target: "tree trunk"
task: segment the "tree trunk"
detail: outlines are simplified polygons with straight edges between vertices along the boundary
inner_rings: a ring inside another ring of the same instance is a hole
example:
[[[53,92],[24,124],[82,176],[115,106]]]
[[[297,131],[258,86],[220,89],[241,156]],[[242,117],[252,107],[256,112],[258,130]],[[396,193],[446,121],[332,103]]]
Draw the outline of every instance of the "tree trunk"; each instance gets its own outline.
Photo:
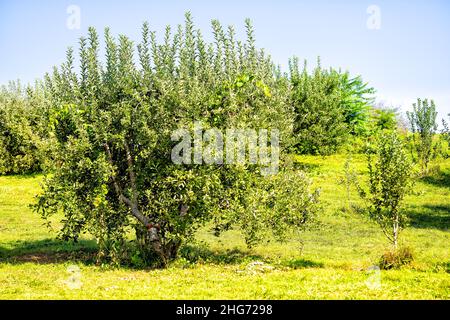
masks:
[[[169,262],[173,260],[177,257],[178,251],[181,245],[181,240],[172,240],[167,243],[160,242],[159,230],[156,228],[149,228],[147,231],[139,227],[136,231],[136,237],[142,254],[146,262],[151,264],[158,260],[160,266],[165,267]]]
[[[396,217],[393,224],[393,245],[395,250],[397,249],[398,245],[398,241],[399,225],[398,216],[396,216]]]

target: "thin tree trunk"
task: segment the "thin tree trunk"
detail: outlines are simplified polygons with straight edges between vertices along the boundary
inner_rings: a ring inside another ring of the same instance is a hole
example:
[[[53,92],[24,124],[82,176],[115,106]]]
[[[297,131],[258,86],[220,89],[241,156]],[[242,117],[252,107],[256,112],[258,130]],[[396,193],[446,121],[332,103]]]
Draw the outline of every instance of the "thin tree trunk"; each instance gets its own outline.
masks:
[[[394,249],[397,249],[398,245],[398,239],[399,225],[398,216],[396,216],[393,226],[393,241]]]

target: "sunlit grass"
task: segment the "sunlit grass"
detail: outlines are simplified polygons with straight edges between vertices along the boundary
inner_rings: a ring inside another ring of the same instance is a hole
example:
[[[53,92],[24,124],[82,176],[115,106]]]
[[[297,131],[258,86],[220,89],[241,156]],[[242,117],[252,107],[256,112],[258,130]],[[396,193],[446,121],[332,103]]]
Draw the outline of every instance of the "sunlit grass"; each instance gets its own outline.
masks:
[[[269,242],[248,250],[238,230],[230,230],[217,239],[207,226],[198,232],[196,243],[183,249],[180,259],[165,270],[146,270],[102,267],[95,264],[95,243],[86,235],[81,243],[71,244],[55,240],[56,230],[48,230],[41,219],[28,206],[40,189],[41,176],[11,177],[0,177],[0,299],[245,299],[450,299],[450,160],[441,163],[441,173],[419,180],[413,193],[406,200],[411,225],[400,235],[403,244],[412,248],[415,254],[414,263],[399,270],[380,271],[379,286],[367,284],[374,277],[369,268],[377,264],[380,256],[389,246],[378,226],[360,214],[348,209],[349,205],[361,204],[354,189],[348,199],[345,185],[341,184],[346,157],[341,155],[326,157],[296,156],[297,165],[309,171],[316,188],[320,188],[322,204],[315,226],[284,243]],[[76,276],[82,285],[79,289],[71,289],[70,280],[74,275],[67,268],[76,264],[80,269]],[[363,156],[353,156],[352,166],[362,176],[366,171]]]

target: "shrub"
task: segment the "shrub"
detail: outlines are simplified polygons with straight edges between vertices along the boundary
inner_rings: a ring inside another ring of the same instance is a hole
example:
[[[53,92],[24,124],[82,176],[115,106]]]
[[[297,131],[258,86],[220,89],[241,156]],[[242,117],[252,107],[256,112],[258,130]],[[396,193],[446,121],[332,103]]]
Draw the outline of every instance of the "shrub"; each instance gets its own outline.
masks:
[[[381,257],[379,261],[379,265],[381,269],[387,270],[392,269],[396,269],[409,264],[413,261],[413,252],[410,248],[406,247],[401,247],[396,249],[391,249],[385,252]]]

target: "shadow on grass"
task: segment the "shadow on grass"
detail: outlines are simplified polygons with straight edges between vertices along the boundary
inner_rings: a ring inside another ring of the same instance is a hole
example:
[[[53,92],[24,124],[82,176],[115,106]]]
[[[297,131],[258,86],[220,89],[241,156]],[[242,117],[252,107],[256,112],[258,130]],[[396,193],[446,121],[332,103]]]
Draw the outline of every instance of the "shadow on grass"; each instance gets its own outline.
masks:
[[[324,266],[323,263],[305,259],[293,259],[295,260],[290,260],[283,263],[284,266],[294,269],[316,268],[321,268]]]
[[[420,207],[415,208],[409,212],[410,226],[416,228],[431,229],[446,230],[450,230],[450,203],[447,205],[424,205]]]
[[[14,264],[20,264],[30,262],[38,264],[43,264],[62,263],[71,261],[78,262],[88,265],[95,264],[97,251],[98,249],[94,240],[81,240],[76,243],[53,239],[45,239],[36,241],[18,241],[9,245],[10,249],[0,245],[0,263],[3,262]],[[264,261],[264,258],[258,255],[253,255],[248,252],[238,249],[219,251],[213,251],[206,246],[202,245],[185,245],[180,250],[179,257],[186,259],[191,263],[204,262],[216,264],[239,264],[257,260]],[[127,265],[121,267],[137,269],[148,269],[149,265],[140,267]]]
[[[216,264],[238,264],[250,262],[258,260],[259,261],[264,261],[265,259],[259,255],[255,255],[243,250],[237,249],[230,249],[222,251],[214,251],[204,245],[184,245],[180,250],[179,256],[187,260],[192,263],[203,262],[211,263]]]
[[[60,263],[70,261],[75,261],[87,264],[92,264],[95,262],[95,258],[97,251],[97,247],[95,241],[91,240],[81,240],[76,243],[53,239],[43,239],[45,240],[31,241],[18,241],[14,243],[12,248],[7,248],[0,246],[0,262],[5,262],[14,264],[18,264],[30,262],[38,264],[43,264]]]
[[[250,252],[238,249],[230,249],[222,251],[213,251],[205,246],[201,245],[199,246],[185,246],[180,251],[180,256],[192,263],[204,262],[216,264],[226,264],[230,265],[237,264],[246,264],[257,261],[270,264],[274,262],[260,255],[251,254]],[[315,268],[323,268],[323,263],[305,259],[301,259],[296,259],[281,261],[281,266],[294,269]]]
[[[443,271],[450,274],[450,261],[446,262],[441,262],[436,264],[434,268],[434,271],[437,272]]]
[[[18,241],[13,244],[10,249],[0,245],[0,263],[21,264],[25,263],[46,264],[73,262],[81,263],[85,265],[93,265],[96,263],[97,247],[96,242],[92,240],[81,240],[76,243],[53,239],[46,239],[35,241]],[[186,245],[181,248],[179,253],[179,257],[186,260],[191,264],[202,263],[207,263],[221,265],[230,265],[247,264],[256,261],[270,263],[272,262],[260,255],[253,254],[249,251],[237,249],[219,250],[214,251],[205,245],[199,245]],[[282,266],[294,269],[313,268],[321,268],[324,264],[305,259],[294,259],[281,262]],[[154,269],[154,266],[137,266],[125,264],[121,266],[122,268],[137,269]]]
[[[295,161],[293,164],[294,169],[299,170],[300,170],[311,173],[316,172],[316,173],[320,171],[321,165],[319,164],[315,164],[304,162],[299,161]]]
[[[450,188],[450,172],[440,172],[438,173],[430,176],[426,176],[420,179],[421,182],[437,187],[444,188]]]

